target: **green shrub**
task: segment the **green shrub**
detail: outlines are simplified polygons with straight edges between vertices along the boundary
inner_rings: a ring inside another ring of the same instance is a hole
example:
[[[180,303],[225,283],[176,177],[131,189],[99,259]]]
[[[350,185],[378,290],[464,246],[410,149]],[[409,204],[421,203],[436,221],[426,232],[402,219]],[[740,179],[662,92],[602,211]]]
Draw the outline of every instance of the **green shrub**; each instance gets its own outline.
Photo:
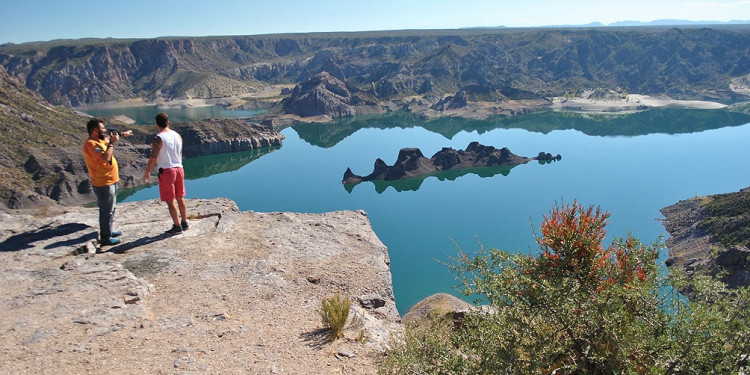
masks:
[[[704,203],[705,213],[704,217],[699,222],[699,228],[708,232],[718,242],[727,247],[734,245],[739,245],[750,246],[750,192],[740,192],[717,195],[710,200]]]
[[[323,299],[321,307],[318,311],[324,328],[329,329],[329,341],[334,341],[342,336],[349,312],[351,303],[349,299],[337,294],[336,295]]]
[[[660,244],[644,245],[629,235],[604,246],[606,220],[610,215],[591,208],[585,209],[575,202],[571,205],[556,208],[543,220],[537,240],[540,250],[538,255],[512,254],[501,250],[480,248],[478,254],[470,257],[459,249],[459,255],[450,266],[460,275],[467,295],[479,295],[491,308],[468,314],[461,329],[451,331],[445,324],[433,323],[431,328],[408,328],[403,342],[394,344],[379,369],[381,374],[611,374],[736,374],[747,370],[746,358],[750,351],[750,295],[748,288],[730,291],[720,282],[709,277],[697,277],[689,299],[677,294],[687,278],[677,272],[667,276],[658,259]]]

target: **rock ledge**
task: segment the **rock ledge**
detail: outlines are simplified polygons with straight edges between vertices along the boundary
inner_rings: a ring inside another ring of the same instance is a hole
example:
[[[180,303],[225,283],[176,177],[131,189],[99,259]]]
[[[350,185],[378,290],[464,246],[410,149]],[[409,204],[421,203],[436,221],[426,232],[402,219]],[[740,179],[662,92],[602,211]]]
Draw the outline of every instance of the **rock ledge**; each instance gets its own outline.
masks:
[[[376,374],[375,360],[383,352],[391,335],[401,329],[394,301],[387,250],[372,230],[365,212],[344,211],[319,214],[242,212],[228,199],[188,200],[190,230],[174,237],[161,234],[170,224],[166,207],[157,200],[119,204],[114,225],[123,231],[123,244],[93,254],[98,212],[95,208],[58,208],[59,214],[41,216],[30,213],[0,213],[0,275],[2,285],[0,330],[6,333],[0,345],[2,373],[268,373],[343,373]],[[352,314],[361,317],[362,325],[346,329],[345,338],[328,344],[317,313],[322,299],[338,293],[352,298]]]

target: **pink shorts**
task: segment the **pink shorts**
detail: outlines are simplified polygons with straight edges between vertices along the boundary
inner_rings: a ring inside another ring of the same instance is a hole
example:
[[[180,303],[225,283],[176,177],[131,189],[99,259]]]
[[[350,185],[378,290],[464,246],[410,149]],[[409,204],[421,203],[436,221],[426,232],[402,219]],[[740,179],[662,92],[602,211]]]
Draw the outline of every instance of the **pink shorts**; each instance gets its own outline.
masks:
[[[176,168],[162,169],[158,176],[160,199],[165,202],[172,201],[177,198],[182,198],[186,195],[184,181],[184,169],[180,167],[174,167]]]

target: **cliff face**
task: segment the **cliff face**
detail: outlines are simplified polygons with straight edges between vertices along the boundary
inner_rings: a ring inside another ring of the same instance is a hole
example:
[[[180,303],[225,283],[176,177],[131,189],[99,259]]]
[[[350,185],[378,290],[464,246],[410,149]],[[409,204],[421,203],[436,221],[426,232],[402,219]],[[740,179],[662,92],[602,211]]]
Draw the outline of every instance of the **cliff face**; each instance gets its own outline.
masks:
[[[420,95],[435,104],[446,95],[514,100],[556,96],[592,87],[599,87],[653,95],[665,95],[680,99],[734,99],[747,93],[747,77],[750,72],[750,30],[746,25],[706,28],[634,27],[630,28],[451,30],[377,32],[132,40],[77,40],[0,46],[0,65],[31,89],[39,92],[52,103],[75,105],[134,97],[169,100],[190,97],[223,97],[252,92],[259,86],[274,84],[295,84],[326,71],[347,85],[353,96],[365,103]],[[454,107],[461,104],[461,99],[440,106]]]
[[[46,216],[0,213],[0,280],[2,284],[0,330],[13,333],[0,340],[4,373],[162,373],[323,374],[332,372],[376,374],[375,362],[388,343],[392,334],[401,330],[395,306],[387,249],[373,232],[365,212],[346,211],[318,214],[239,212],[234,202],[225,199],[187,200],[190,229],[179,236],[166,236],[161,233],[172,225],[164,203],[155,200],[118,205],[114,225],[123,231],[121,244],[96,253],[91,241],[97,238],[98,214],[97,208],[47,208]],[[350,319],[361,322],[345,329],[343,338],[328,344],[318,313],[322,299],[339,294],[352,301]]]
[[[230,96],[254,91],[254,80],[250,78],[242,79],[217,73],[238,67],[230,56],[237,45],[216,41],[186,40],[155,40],[117,41],[113,43],[66,44],[23,51],[17,55],[3,54],[2,63],[10,73],[23,81],[27,87],[42,94],[50,102],[57,105],[63,104],[75,106],[86,103],[94,103],[134,97],[161,98],[183,98],[191,94],[205,98]]]
[[[688,199],[662,209],[664,227],[670,235],[666,242],[670,254],[666,262],[667,266],[681,268],[690,276],[696,274],[721,275],[721,279],[731,288],[750,285],[750,187],[735,193],[722,194]]]
[[[281,146],[282,141],[285,137],[269,127],[251,124],[237,119],[224,119],[222,120],[206,120],[175,125],[174,130],[180,133],[184,141],[183,152],[183,157],[192,157],[251,150],[275,146]]]

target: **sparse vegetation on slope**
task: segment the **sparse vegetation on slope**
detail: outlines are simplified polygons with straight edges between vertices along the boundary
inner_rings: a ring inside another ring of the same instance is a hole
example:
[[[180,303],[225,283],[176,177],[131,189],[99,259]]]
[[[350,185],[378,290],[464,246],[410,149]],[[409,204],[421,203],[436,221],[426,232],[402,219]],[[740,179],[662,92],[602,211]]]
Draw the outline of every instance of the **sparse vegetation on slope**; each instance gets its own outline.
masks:
[[[67,108],[54,107],[48,103],[38,94],[26,88],[19,82],[6,74],[4,70],[0,69],[0,134],[0,167],[2,174],[0,181],[0,201],[5,202],[24,201],[35,189],[51,187],[64,176],[65,170],[66,148],[82,144],[86,134],[84,126],[87,118]],[[53,161],[57,164],[58,170],[44,171],[40,166]]]
[[[706,197],[704,207],[704,217],[700,219],[699,227],[711,234],[714,239],[723,245],[727,247],[734,245],[742,245],[750,248],[750,190],[740,192],[723,194]]]

